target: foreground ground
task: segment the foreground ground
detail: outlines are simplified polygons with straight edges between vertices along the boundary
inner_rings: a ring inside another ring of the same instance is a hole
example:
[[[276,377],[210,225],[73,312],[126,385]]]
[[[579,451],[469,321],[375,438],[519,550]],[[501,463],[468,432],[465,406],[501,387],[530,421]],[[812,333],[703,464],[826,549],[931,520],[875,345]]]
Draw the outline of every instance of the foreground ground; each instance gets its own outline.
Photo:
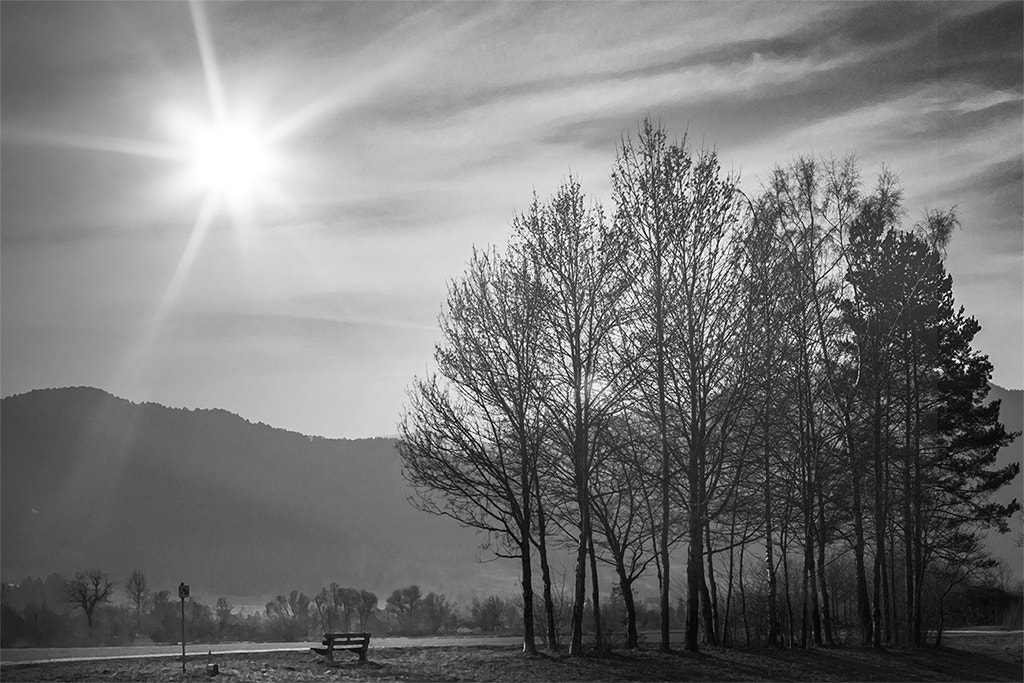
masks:
[[[662,654],[649,649],[617,652],[613,655],[572,658],[560,653],[525,657],[514,648],[493,646],[413,647],[370,651],[369,663],[360,666],[353,655],[339,667],[325,667],[308,651],[214,655],[211,660],[219,666],[220,674],[213,679],[231,683],[249,681],[691,681],[1024,681],[1021,633],[955,639],[955,649],[908,651],[879,651],[854,647],[808,650],[755,650],[707,648],[700,654]],[[184,677],[179,658],[151,658],[2,666],[0,676],[3,681],[207,681],[206,657],[188,658]]]

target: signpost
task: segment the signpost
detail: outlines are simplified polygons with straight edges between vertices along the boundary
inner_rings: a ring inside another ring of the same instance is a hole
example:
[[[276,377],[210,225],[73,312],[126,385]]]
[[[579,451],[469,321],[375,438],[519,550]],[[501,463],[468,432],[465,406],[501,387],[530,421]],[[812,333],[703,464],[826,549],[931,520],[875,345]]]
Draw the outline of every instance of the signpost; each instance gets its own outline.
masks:
[[[181,625],[182,661],[182,673],[186,674],[185,661],[185,609],[184,607],[185,599],[189,597],[189,586],[181,582],[178,588],[178,594],[181,601]]]

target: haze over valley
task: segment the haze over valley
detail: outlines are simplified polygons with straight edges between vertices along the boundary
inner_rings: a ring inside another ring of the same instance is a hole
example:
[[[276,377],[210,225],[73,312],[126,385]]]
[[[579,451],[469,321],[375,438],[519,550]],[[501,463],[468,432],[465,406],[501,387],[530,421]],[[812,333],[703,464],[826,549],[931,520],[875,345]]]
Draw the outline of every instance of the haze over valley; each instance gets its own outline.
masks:
[[[121,582],[133,569],[142,568],[154,586],[170,588],[185,580],[209,602],[230,595],[235,604],[261,608],[272,596],[297,588],[311,595],[331,582],[363,588],[385,595],[397,587],[415,583],[465,604],[474,596],[516,593],[518,565],[480,548],[487,538],[446,518],[431,516],[412,508],[393,438],[346,440],[304,435],[256,423],[220,409],[175,409],[149,403],[137,404],[92,387],[36,390],[1,400],[4,429],[0,433],[0,530],[3,543],[0,572],[6,582],[99,568]],[[989,534],[992,551],[1022,576],[1021,553],[1015,544],[1022,527],[1018,516],[1009,534]],[[1007,430],[1022,430],[1022,392],[993,387],[989,399],[1000,399]],[[1000,452],[998,465],[1024,461],[1021,437]],[[1001,492],[1000,500],[1021,496],[1018,488]],[[652,597],[657,586],[649,581],[641,592]],[[554,569],[563,576],[564,559]]]
[[[382,596],[411,583],[467,601],[473,595],[515,591],[516,566],[501,562],[477,563],[490,555],[478,549],[484,539],[451,520],[418,512],[409,503],[393,438],[338,440],[303,435],[247,421],[226,411],[173,409],[154,404],[136,404],[96,389],[82,387],[35,391],[3,399],[2,457],[0,467],[3,578],[8,581],[100,568],[122,584],[132,569],[141,568],[155,587],[171,588],[184,580],[211,603],[223,595],[260,607],[271,597],[297,588],[311,595],[332,582],[371,590]]]

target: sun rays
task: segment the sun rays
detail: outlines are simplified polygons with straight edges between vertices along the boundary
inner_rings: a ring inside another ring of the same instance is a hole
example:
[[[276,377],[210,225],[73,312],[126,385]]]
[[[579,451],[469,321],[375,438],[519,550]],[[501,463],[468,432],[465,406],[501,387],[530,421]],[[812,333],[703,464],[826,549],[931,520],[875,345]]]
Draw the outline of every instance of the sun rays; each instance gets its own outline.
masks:
[[[288,180],[283,145],[288,135],[299,133],[299,126],[281,127],[280,123],[264,118],[256,107],[240,98],[233,101],[225,87],[204,5],[198,0],[191,0],[188,7],[202,71],[205,99],[199,102],[153,103],[160,134],[153,140],[125,139],[109,136],[15,130],[15,138],[26,144],[76,148],[152,159],[168,170],[158,188],[157,197],[178,206],[194,206],[195,217],[187,231],[187,237],[166,285],[139,327],[136,338],[119,363],[110,386],[123,395],[131,395],[159,341],[161,331],[186,286],[197,259],[211,233],[223,226],[233,231],[235,246],[244,257],[258,238],[262,214],[287,203],[284,187]],[[313,122],[305,117],[302,128]]]

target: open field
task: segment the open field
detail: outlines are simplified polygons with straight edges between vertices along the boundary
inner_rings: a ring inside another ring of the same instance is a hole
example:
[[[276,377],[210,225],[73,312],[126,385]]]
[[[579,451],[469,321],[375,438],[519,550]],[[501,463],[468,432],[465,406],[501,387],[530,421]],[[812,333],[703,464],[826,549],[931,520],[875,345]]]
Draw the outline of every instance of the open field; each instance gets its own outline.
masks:
[[[180,656],[181,650],[180,644],[154,644],[150,645],[35,648],[0,648],[0,665],[52,662],[71,659],[75,661],[167,656],[171,657]],[[509,636],[460,636],[404,637],[374,636],[371,641],[374,650],[396,648],[483,645],[514,647],[522,642],[521,637]],[[305,642],[237,642],[213,643],[187,643],[187,658],[204,657],[209,650],[214,654],[256,653],[278,651],[304,651],[311,647],[320,645],[319,639]]]
[[[662,654],[651,649],[577,658],[548,653],[526,658],[515,647],[471,645],[370,650],[370,663],[361,666],[354,658],[337,667],[325,667],[310,653],[300,651],[213,655],[221,674],[215,678],[226,682],[261,681],[717,681],[1021,681],[1023,672],[1022,653],[1024,638],[1021,633],[997,633],[950,639],[950,648],[911,651],[878,651],[856,647],[807,650],[757,650],[706,648],[700,655]],[[180,658],[151,658],[2,666],[0,680],[9,681],[182,681]],[[207,680],[205,656],[187,659],[185,680]]]

